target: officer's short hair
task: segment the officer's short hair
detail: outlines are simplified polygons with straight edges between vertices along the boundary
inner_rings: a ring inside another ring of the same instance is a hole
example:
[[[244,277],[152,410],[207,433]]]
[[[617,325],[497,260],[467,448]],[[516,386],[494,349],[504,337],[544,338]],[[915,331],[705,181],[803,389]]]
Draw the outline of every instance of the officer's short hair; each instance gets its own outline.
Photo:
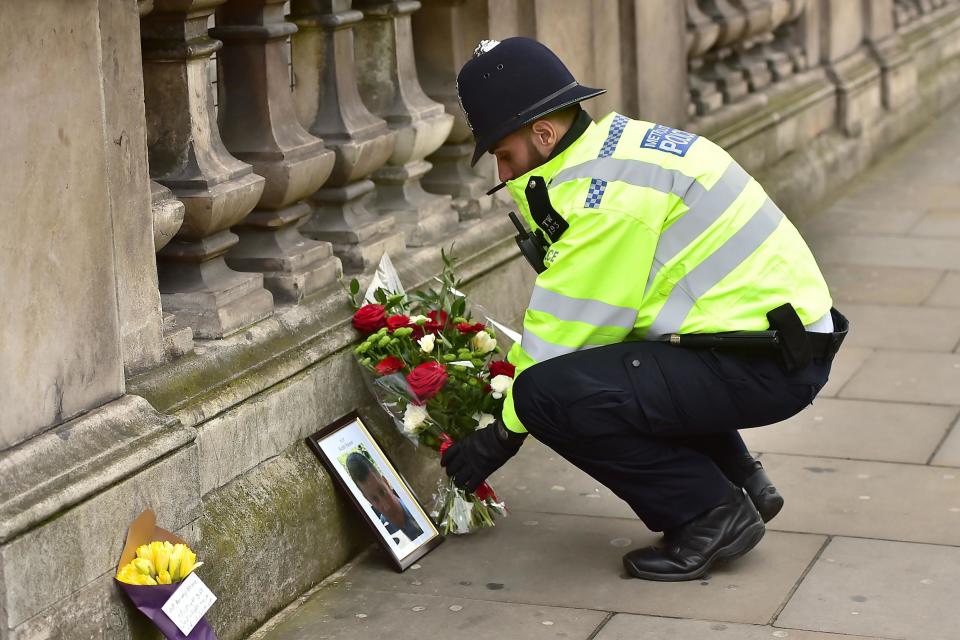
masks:
[[[379,475],[372,463],[366,456],[358,452],[351,452],[346,459],[346,467],[349,474],[353,481],[358,484],[364,482],[373,474]]]

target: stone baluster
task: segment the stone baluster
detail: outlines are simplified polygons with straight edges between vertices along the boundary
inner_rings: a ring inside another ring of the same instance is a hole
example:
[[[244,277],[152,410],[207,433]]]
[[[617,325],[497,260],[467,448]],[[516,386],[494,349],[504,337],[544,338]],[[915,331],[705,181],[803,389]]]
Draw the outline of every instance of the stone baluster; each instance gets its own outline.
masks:
[[[396,135],[383,120],[370,113],[360,98],[356,81],[353,27],[364,18],[362,12],[351,9],[351,0],[292,0],[290,20],[299,27],[292,37],[294,75],[296,79],[295,98],[299,120],[314,135],[322,139],[335,153],[335,164],[325,185],[310,197],[315,213],[299,228],[308,237],[331,242],[347,271],[365,270],[376,266],[384,252],[397,253],[404,249],[404,236],[395,230],[395,221],[392,215],[377,215],[369,210],[366,203],[374,189],[374,183],[367,177],[387,161],[394,149]]]
[[[234,272],[224,262],[224,255],[239,239],[228,229],[242,220],[257,203],[264,189],[264,178],[254,174],[251,167],[231,156],[224,147],[214,120],[213,97],[206,70],[210,56],[221,44],[207,36],[207,20],[221,0],[155,0],[153,12],[141,19],[141,27],[150,170],[152,179],[171,189],[185,207],[184,222],[177,236],[158,253],[159,286],[164,309],[173,313],[199,337],[220,338],[237,331],[271,314],[273,306],[272,295],[263,288],[263,275]]]
[[[417,67],[423,88],[429,97],[443,104],[445,111],[454,116],[454,123],[446,142],[427,159],[434,167],[422,178],[422,184],[432,192],[451,195],[460,220],[479,218],[491,209],[491,197],[484,194],[493,183],[475,172],[470,163],[474,147],[472,133],[460,108],[456,84],[456,78],[462,65],[468,60],[478,42],[488,36],[488,17],[487,3],[482,0],[437,0],[427,4],[412,15],[413,38]]]
[[[734,47],[734,52],[731,58],[732,64],[742,72],[747,81],[751,92],[757,92],[769,85],[774,78],[760,47],[767,39],[772,40],[773,16],[773,2],[769,0],[729,0],[734,7],[742,12],[746,20],[746,26],[738,42]]]
[[[416,247],[434,244],[454,231],[458,223],[457,212],[451,207],[451,196],[426,193],[421,184],[421,179],[432,167],[425,157],[437,150],[447,138],[453,124],[453,116],[445,113],[442,105],[430,99],[423,91],[419,83],[414,58],[411,22],[411,14],[421,7],[417,0],[358,0],[355,6],[364,12],[364,20],[355,27],[356,35],[355,52],[358,63],[358,82],[361,96],[368,107],[387,122],[397,134],[396,145],[386,165],[374,172],[373,179],[377,184],[375,206],[379,212],[395,216],[409,246]]]
[[[725,103],[735,102],[744,96],[749,92],[749,87],[741,69],[735,63],[733,57],[733,47],[741,42],[746,32],[748,24],[746,15],[731,4],[729,0],[700,0],[699,5],[701,10],[713,19],[719,27],[718,37],[713,49],[707,55],[703,69],[699,76],[709,82],[714,83],[721,92]]]
[[[723,96],[717,88],[717,84],[701,76],[704,64],[704,56],[717,42],[720,30],[718,24],[700,9],[696,0],[686,0],[687,46],[688,68],[689,66],[688,81],[691,101],[688,115],[692,117],[707,114],[723,105]]]
[[[321,140],[309,134],[297,120],[290,84],[286,40],[298,27],[284,19],[284,0],[231,0],[217,9],[216,26],[210,33],[225,44],[218,54],[219,122],[224,145],[235,157],[252,165],[255,172],[266,179],[264,191],[254,211],[233,229],[241,239],[226,255],[227,264],[236,270],[262,272],[265,285],[279,301],[297,302],[334,282],[341,272],[340,260],[334,257],[331,243],[308,239],[297,228],[298,223],[312,213],[312,208],[304,199],[316,191],[332,172],[334,157]]]
[[[807,0],[787,0],[786,14],[775,29],[773,44],[768,48],[767,56],[776,82],[794,73],[806,69],[808,65],[807,57],[797,32],[800,23],[800,19],[806,9]]]

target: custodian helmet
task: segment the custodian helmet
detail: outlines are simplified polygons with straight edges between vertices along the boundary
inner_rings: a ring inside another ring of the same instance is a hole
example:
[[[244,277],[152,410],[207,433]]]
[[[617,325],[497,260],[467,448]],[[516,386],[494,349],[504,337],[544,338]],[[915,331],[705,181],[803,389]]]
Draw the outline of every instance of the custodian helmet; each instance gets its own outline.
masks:
[[[607,90],[581,86],[560,59],[546,46],[530,38],[514,37],[499,41],[483,40],[458,74],[457,85],[461,105],[476,142],[471,164],[475,164],[480,156],[505,136],[550,113],[592,97],[598,96]]]

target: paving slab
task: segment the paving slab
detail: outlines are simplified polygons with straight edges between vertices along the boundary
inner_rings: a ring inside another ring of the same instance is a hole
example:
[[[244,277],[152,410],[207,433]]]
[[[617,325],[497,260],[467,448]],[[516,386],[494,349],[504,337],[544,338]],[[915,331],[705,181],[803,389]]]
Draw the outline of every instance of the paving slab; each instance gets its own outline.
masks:
[[[250,640],[368,640],[372,638],[388,638],[392,640],[422,640],[436,638],[521,638],[535,640],[571,639],[584,640],[599,627],[606,617],[605,612],[503,603],[450,597],[356,590],[339,583],[334,583],[316,592],[306,603],[273,627],[253,636]]]
[[[935,451],[957,416],[958,409],[952,407],[836,399],[824,397],[816,399],[813,405],[789,420],[767,427],[741,430],[742,434],[750,450],[765,453],[778,453],[925,464]],[[960,436],[958,439],[957,459],[960,459]]]
[[[833,206],[813,216],[801,226],[800,231],[806,237],[812,237],[836,234],[866,235],[883,234],[906,234],[917,225],[926,215],[925,211],[918,209],[905,209],[891,206],[881,207],[864,205],[856,202],[851,202],[843,206]]]
[[[960,238],[960,209],[937,209],[928,212],[919,219],[917,223],[910,228],[910,235],[918,236],[949,237]]]
[[[756,625],[749,625],[700,620],[685,620],[628,614],[617,614],[604,626],[595,640],[775,640],[779,639],[800,640],[868,640],[863,636],[840,635]]]
[[[828,382],[817,396],[822,398],[836,396],[844,386],[872,354],[874,350],[869,348],[848,346],[845,344],[834,358]]]
[[[762,456],[763,464],[786,500],[785,508],[769,526],[778,530],[954,545],[960,545],[960,473],[952,469],[919,465],[770,454]]]
[[[960,272],[956,271],[947,271],[933,289],[928,297],[924,299],[924,304],[930,306],[936,306],[956,308],[960,307]]]
[[[930,353],[893,350],[875,350],[858,369],[839,393],[839,397],[948,405],[960,405],[960,353]]]
[[[960,309],[898,305],[868,305],[847,303],[842,305],[842,311],[851,322],[852,329],[844,344],[848,346],[863,346],[877,348],[952,352],[960,340]]]
[[[842,311],[842,303],[867,303],[916,305],[933,298],[944,277],[944,271],[939,269],[923,269],[853,265],[837,265],[820,261],[820,267],[835,302]]]
[[[419,562],[422,566],[397,575],[380,555],[372,555],[360,562],[345,577],[354,589],[375,590],[575,608],[765,624],[771,620],[826,540],[823,536],[776,532],[770,532],[750,554],[733,562],[715,566],[706,580],[680,583],[657,583],[625,577],[620,557],[630,549],[651,544],[657,539],[636,520],[557,515],[516,511],[494,529],[464,537],[451,538]]]
[[[956,581],[960,558],[960,548],[899,542],[835,538],[829,544],[775,623],[780,626],[828,632],[918,640],[956,640],[960,626],[960,610],[956,601]]]
[[[960,239],[945,238],[851,235],[834,235],[819,237],[815,245],[815,253],[819,260],[833,264],[853,264],[875,266],[960,270]]]
[[[950,432],[937,451],[930,464],[956,467],[960,467],[960,425],[960,419],[953,426]]]
[[[491,485],[506,502],[509,509],[563,514],[618,517],[632,519],[635,515],[628,505],[604,486],[536,440],[531,437],[525,443],[518,454],[491,478]]]

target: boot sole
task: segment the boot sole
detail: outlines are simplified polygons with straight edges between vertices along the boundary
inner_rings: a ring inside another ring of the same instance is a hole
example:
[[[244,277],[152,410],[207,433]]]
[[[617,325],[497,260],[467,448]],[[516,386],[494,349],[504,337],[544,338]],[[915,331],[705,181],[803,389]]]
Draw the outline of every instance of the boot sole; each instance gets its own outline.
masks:
[[[700,567],[690,572],[673,574],[653,573],[637,570],[625,558],[623,563],[627,572],[634,577],[648,580],[669,582],[694,580],[705,574],[716,561],[727,559],[732,559],[742,556],[751,550],[758,544],[765,534],[765,528],[762,522],[756,522],[745,529],[737,538],[727,545],[719,549]]]
[[[768,499],[764,500],[758,500],[754,504],[764,523],[768,522],[778,515],[784,505],[784,499],[778,493]]]

